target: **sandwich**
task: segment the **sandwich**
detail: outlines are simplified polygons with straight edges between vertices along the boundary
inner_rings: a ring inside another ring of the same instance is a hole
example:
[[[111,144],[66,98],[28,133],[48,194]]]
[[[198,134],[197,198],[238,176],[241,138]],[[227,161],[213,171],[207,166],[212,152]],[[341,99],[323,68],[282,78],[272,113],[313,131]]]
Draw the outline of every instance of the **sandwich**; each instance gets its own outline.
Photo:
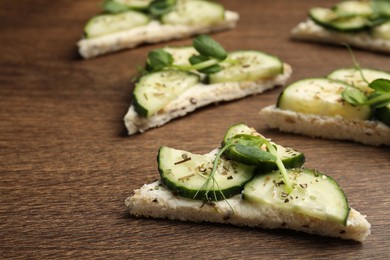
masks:
[[[130,135],[163,125],[175,118],[183,116],[199,108],[210,104],[233,100],[260,93],[285,84],[292,72],[291,67],[275,56],[256,50],[242,50],[227,53],[222,46],[207,35],[200,35],[193,42],[193,46],[177,47],[169,47],[153,50],[148,55],[144,72],[138,79],[133,90],[133,100],[124,118],[125,125]]]
[[[338,44],[345,43],[353,47],[390,54],[390,1],[386,0],[349,0],[342,1],[331,8],[316,7],[309,9],[309,18],[305,21],[300,23],[292,29],[291,35],[293,39],[315,42],[330,44]]]
[[[330,139],[349,140],[370,145],[381,145],[390,146],[390,73],[385,71],[367,68],[343,68],[334,71],[324,78],[309,78],[300,80],[287,86],[279,96],[276,105],[267,106],[259,112],[268,127],[286,132]]]
[[[104,2],[104,13],[91,18],[86,24],[84,30],[84,37],[77,43],[80,55],[86,59],[112,52],[132,48],[145,43],[155,43],[184,38],[194,35],[215,32],[234,28],[239,18],[238,13],[227,10],[220,4],[212,1],[198,0],[108,0]]]
[[[244,124],[235,124],[227,130],[220,147],[204,155],[194,154],[190,152],[164,146],[160,148],[157,156],[160,179],[135,190],[125,201],[131,215],[138,217],[165,218],[173,220],[220,223],[269,229],[289,229],[319,235],[354,240],[362,243],[370,233],[370,225],[365,216],[349,206],[345,193],[333,178],[315,169],[304,168],[305,155],[296,150],[274,143]]]

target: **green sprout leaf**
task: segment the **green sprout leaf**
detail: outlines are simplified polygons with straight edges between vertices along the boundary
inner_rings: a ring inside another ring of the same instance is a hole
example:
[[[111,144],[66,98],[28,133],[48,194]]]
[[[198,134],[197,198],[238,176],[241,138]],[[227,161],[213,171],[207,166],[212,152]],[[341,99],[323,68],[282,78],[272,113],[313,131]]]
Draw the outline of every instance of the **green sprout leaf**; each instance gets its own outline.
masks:
[[[222,67],[218,64],[214,64],[216,65],[212,65],[203,69],[197,69],[199,72],[207,74],[211,74],[216,73],[222,70]],[[198,65],[208,61],[209,59],[210,58],[200,55],[195,55],[191,57],[190,56],[189,62],[193,65]]]
[[[173,58],[171,54],[167,52],[162,49],[157,49],[150,52],[149,51],[147,62],[147,69],[153,71],[157,71],[162,70],[166,67],[167,67],[171,66],[173,62]]]
[[[366,103],[367,99],[366,95],[363,92],[356,88],[352,87],[347,87],[342,93],[342,99],[349,103],[356,106],[364,105]]]
[[[227,53],[223,47],[217,42],[213,40],[210,36],[206,35],[201,35],[194,39],[193,44],[194,48],[202,55],[207,57],[211,57],[219,60],[223,60],[227,58]]]
[[[148,9],[151,14],[155,16],[161,16],[172,11],[172,10],[175,6],[176,2],[176,0],[154,0],[156,1],[152,1],[149,6]]]
[[[227,55],[226,51],[216,42],[209,36],[201,35],[196,38],[193,42],[193,46],[197,49],[200,54],[198,55],[193,55],[189,60],[190,65],[178,65],[174,64],[174,60],[171,54],[167,52],[162,49],[153,50],[148,54],[148,58],[146,64],[146,70],[152,72],[159,71],[167,69],[175,69],[185,71],[198,71],[205,74],[211,74],[219,72],[224,68],[220,65],[222,62],[234,64],[237,61],[233,60],[225,59]]]
[[[103,8],[106,12],[111,13],[118,13],[123,12],[128,10],[130,9],[126,6],[115,1],[111,0],[107,0],[103,2]]]
[[[362,78],[374,92],[368,97],[361,91],[353,87],[349,87],[342,92],[342,99],[351,104],[355,106],[370,106],[373,108],[380,108],[390,104],[390,80],[384,79],[377,79],[369,83],[364,76],[361,68],[359,64],[356,59],[352,50],[348,44],[345,44],[351,56],[356,69],[358,70]],[[375,2],[386,2],[384,6],[388,9],[390,15],[390,1],[386,0],[386,1],[379,0]]]
[[[252,159],[256,159],[260,161],[263,161],[276,162],[277,159],[276,156],[266,151],[261,150],[258,146],[248,146],[240,144],[236,144],[234,147],[241,155],[246,156]]]
[[[375,90],[376,92],[386,94],[386,93],[390,93],[390,81],[386,79],[377,79],[373,81],[369,84],[369,87]]]
[[[382,95],[384,94],[374,93],[368,97],[367,105],[368,104],[375,108],[379,108],[387,106],[389,103],[390,105],[390,94]]]

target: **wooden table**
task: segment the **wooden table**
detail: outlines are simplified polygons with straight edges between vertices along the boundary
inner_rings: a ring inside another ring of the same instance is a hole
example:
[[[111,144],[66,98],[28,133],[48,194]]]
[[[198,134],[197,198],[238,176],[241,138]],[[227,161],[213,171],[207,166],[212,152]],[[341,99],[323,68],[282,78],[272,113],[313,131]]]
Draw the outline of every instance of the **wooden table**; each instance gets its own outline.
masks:
[[[204,108],[188,116],[141,135],[127,137],[122,119],[131,101],[132,79],[137,73],[136,66],[144,64],[146,53],[153,48],[167,45],[147,46],[90,60],[81,60],[74,45],[81,35],[84,23],[100,10],[99,1],[44,0],[36,1],[0,1],[0,173],[0,258],[34,258],[38,259],[59,258],[124,258],[128,259],[155,258],[213,258],[234,258],[261,259],[286,257],[307,259],[324,257],[343,258],[387,258],[390,254],[390,198],[389,194],[390,174],[389,148],[374,147],[348,142],[314,139],[268,130],[258,115],[260,108],[275,102],[281,88],[242,100]],[[227,127],[238,122],[244,122],[280,144],[293,147],[304,152],[307,158],[306,166],[316,168],[334,177],[344,189],[352,207],[367,215],[372,227],[372,234],[364,244],[309,235],[291,231],[254,229],[215,224],[207,224],[136,218],[129,216],[123,201],[134,189],[157,178],[156,152],[160,145],[164,145],[199,153],[205,153],[218,146]],[[219,33],[213,36],[229,50],[239,49],[258,49],[277,55],[294,67],[294,73],[290,82],[307,77],[322,76],[339,67],[352,66],[352,61],[346,49],[291,41],[289,37],[289,30],[306,16],[307,9],[313,5],[313,1],[253,0],[240,1],[224,0],[225,7],[240,12],[241,19],[236,30]],[[390,71],[389,56],[355,50],[356,55],[362,66],[381,68]],[[314,4],[321,6],[330,6],[337,1],[320,0]],[[173,42],[169,45],[190,44],[190,39]]]

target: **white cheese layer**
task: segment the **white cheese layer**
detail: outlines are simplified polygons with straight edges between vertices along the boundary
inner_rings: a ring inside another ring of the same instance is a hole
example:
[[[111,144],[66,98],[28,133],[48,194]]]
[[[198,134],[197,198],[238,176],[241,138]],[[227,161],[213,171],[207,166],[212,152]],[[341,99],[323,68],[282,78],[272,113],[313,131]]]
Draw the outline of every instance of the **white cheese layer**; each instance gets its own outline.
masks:
[[[297,25],[291,32],[292,38],[302,40],[306,40],[310,41],[328,43],[337,44],[346,43],[352,46],[364,49],[383,52],[390,53],[390,40],[387,40],[379,38],[373,38],[370,34],[366,32],[352,33],[345,33],[334,31],[328,30],[318,25],[310,19]]]
[[[292,73],[292,69],[288,64],[284,64],[284,73],[272,78],[251,82],[231,82],[211,84],[207,85],[200,83],[189,89],[177,98],[172,101],[162,110],[149,118],[141,117],[135,112],[133,105],[132,104],[124,118],[124,120],[129,136],[138,132],[143,132],[151,128],[160,126],[175,118],[183,116],[190,112],[191,112],[200,107],[223,101],[229,101],[245,97],[249,95],[258,94],[278,86],[284,85]]]
[[[206,26],[204,25],[195,26],[181,25],[175,25],[163,24],[156,20],[152,20],[147,26],[141,26],[124,31],[117,32],[110,34],[94,38],[88,38],[82,39],[77,43],[80,55],[86,59],[91,58],[111,52],[129,48],[132,48],[144,43],[154,43],[183,38],[193,35],[207,33],[222,30],[234,28],[239,18],[239,14],[231,11],[225,11],[225,20],[222,21],[216,24]]]
[[[130,214],[137,216],[174,219],[185,221],[204,222],[227,223],[241,226],[260,227],[269,229],[278,228],[286,228],[309,233],[346,239],[351,239],[362,242],[370,233],[370,225],[363,215],[353,209],[350,211],[346,226],[336,223],[313,217],[294,211],[285,210],[274,206],[272,204],[256,203],[249,202],[241,199],[241,195],[237,195],[224,201],[214,202],[211,204],[176,196],[161,183],[160,180],[150,184],[145,184],[141,188],[134,191],[133,195],[127,198],[125,203],[130,210]]]

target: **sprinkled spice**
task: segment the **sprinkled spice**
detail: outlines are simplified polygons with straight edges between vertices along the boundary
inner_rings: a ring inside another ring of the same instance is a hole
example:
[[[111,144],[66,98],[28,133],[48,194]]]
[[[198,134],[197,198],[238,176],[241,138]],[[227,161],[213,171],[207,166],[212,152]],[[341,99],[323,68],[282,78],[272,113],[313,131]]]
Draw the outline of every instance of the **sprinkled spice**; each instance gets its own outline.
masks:
[[[192,177],[196,175],[193,173],[188,175],[187,175],[177,179],[180,181],[185,180],[187,180]]]
[[[182,154],[182,158],[184,159],[174,163],[174,165],[177,165],[191,160],[191,157],[187,157],[189,156],[186,154]]]
[[[191,98],[190,101],[190,103],[196,105],[197,104],[197,100],[195,98]]]
[[[304,184],[299,184],[300,187],[304,189],[307,188],[308,185],[306,183]]]

